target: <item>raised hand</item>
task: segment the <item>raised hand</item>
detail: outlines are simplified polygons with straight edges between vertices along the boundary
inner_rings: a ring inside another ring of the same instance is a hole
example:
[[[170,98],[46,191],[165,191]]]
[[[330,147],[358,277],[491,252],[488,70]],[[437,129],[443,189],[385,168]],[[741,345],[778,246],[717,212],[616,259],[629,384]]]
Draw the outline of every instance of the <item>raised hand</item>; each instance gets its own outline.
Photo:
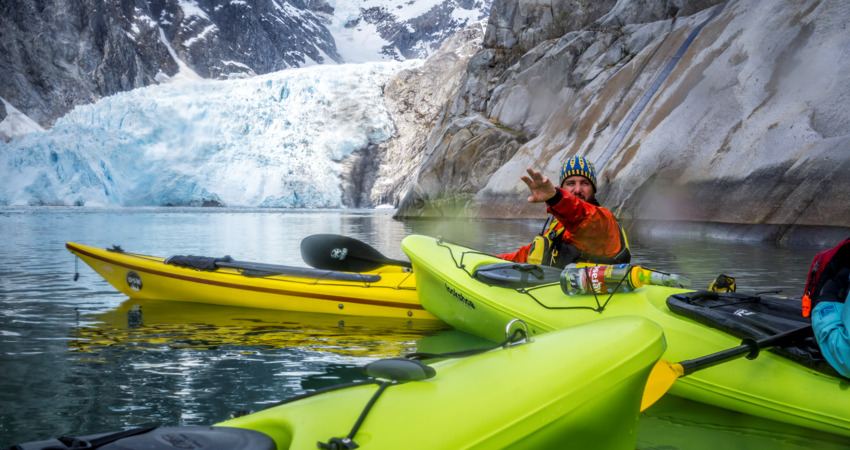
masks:
[[[545,176],[543,176],[541,172],[528,168],[526,168],[528,175],[521,176],[522,181],[527,185],[531,192],[531,195],[527,198],[528,202],[535,203],[544,202],[556,195],[555,187],[549,178]]]

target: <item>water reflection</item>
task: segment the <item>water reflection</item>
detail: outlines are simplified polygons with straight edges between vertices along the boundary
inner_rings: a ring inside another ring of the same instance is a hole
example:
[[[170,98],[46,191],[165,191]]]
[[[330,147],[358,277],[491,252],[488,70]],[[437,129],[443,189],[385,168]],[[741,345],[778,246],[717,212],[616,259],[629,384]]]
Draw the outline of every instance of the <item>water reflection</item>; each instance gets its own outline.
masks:
[[[637,449],[644,450],[699,450],[732,449],[835,450],[846,449],[850,444],[847,438],[747,415],[669,395],[664,397],[640,416]]]
[[[417,338],[437,331],[448,329],[447,325],[437,321],[364,317],[279,311],[167,301],[128,299],[112,310],[83,317],[82,323],[71,328],[69,344],[70,352],[95,354],[109,347],[121,347],[137,350],[191,349],[198,350],[214,350],[230,347],[238,348],[244,353],[284,348],[298,348],[311,351],[329,352],[344,356],[367,357],[394,356],[415,350]]]

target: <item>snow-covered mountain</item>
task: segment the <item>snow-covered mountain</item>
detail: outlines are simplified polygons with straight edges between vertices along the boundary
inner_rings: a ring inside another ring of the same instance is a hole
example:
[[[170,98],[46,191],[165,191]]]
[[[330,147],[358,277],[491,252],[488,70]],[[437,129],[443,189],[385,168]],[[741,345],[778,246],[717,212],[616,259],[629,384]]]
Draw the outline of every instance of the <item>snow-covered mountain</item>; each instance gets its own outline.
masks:
[[[433,52],[445,38],[472,22],[481,20],[489,14],[490,0],[259,0],[117,0],[106,3],[94,0],[61,0],[34,3],[29,0],[6,0],[0,11],[0,99],[41,126],[48,127],[73,108],[116,93],[172,80],[187,78],[224,79],[270,73],[284,69],[314,65],[424,58]],[[6,108],[0,108],[0,122],[7,118]]]
[[[370,0],[328,0],[334,10],[329,27],[339,52],[345,62],[353,63],[383,60],[423,59],[433,54],[444,40],[457,31],[488,16],[491,0],[450,0],[410,1]]]
[[[293,207],[342,207],[341,174],[355,169],[339,162],[352,153],[388,139],[395,131],[382,97],[383,84],[398,71],[418,67],[422,60],[319,66],[281,71],[246,79],[196,81],[152,86],[110,96],[94,104],[77,107],[48,131],[37,131],[5,144],[0,143],[0,205],[159,206],[163,205]]]

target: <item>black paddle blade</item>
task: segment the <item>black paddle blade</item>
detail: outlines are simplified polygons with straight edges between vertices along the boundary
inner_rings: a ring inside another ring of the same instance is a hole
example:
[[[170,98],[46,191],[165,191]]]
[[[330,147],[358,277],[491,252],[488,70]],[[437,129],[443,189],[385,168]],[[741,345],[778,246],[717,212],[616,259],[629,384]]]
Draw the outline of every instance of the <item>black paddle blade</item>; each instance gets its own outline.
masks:
[[[303,260],[309,265],[319,269],[350,272],[364,272],[376,269],[385,265],[399,265],[405,267],[411,267],[410,262],[389,259],[367,244],[356,239],[344,236],[331,234],[318,234],[305,237],[301,243],[301,251]]]

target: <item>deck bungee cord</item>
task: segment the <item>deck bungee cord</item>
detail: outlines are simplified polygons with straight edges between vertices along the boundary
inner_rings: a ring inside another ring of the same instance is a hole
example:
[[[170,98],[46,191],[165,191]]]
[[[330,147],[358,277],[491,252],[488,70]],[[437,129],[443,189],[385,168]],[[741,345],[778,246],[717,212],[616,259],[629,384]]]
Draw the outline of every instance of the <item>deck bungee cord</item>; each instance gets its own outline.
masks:
[[[492,264],[479,266],[474,272],[470,273],[463,261],[467,254],[472,254],[490,256],[489,254],[473,250],[465,250],[461,253],[459,261],[455,255],[453,248],[444,244],[449,244],[465,248],[462,244],[451,242],[439,236],[436,239],[436,245],[447,249],[456,267],[466,273],[469,277],[491,286],[495,285],[513,290],[529,297],[545,309],[556,310],[585,309],[601,313],[603,312],[616,293],[632,290],[629,280],[632,275],[631,271],[639,266],[619,265],[628,267],[621,276],[614,278],[616,283],[611,291],[606,291],[607,297],[602,303],[597,289],[586,289],[593,295],[596,306],[552,306],[544,303],[534,295],[532,291],[560,284],[565,293],[566,298],[571,296],[566,292],[564,273],[559,269],[539,265],[519,263]],[[482,269],[489,266],[507,266],[507,270],[518,271],[522,274],[519,283],[520,287],[512,287],[490,282],[487,276],[482,274]],[[680,276],[652,269],[641,268],[639,269],[661,275],[664,285],[670,286],[676,283],[681,287],[691,284],[688,280]],[[571,269],[581,271],[586,279],[591,278],[591,271],[604,265],[587,265],[582,267],[575,267]],[[534,275],[540,283],[534,281],[532,285],[527,285],[529,274]],[[554,275],[557,270],[559,277],[555,280],[547,280],[546,275]],[[544,271],[544,267],[549,270],[549,274]]]
[[[502,347],[507,347],[516,343],[529,343],[527,332],[522,329],[518,328],[502,342],[493,346],[437,354],[433,353],[411,353],[399,358],[391,358],[379,360],[364,366],[365,373],[376,378],[388,380],[380,383],[378,388],[366,405],[347,436],[343,438],[335,437],[326,442],[317,442],[318,448],[332,450],[352,449],[360,447],[353,439],[369,412],[388,387],[403,383],[428,379],[436,376],[436,370],[420,361],[424,359],[439,359],[465,357],[472,356]],[[511,330],[510,325],[506,331]]]

